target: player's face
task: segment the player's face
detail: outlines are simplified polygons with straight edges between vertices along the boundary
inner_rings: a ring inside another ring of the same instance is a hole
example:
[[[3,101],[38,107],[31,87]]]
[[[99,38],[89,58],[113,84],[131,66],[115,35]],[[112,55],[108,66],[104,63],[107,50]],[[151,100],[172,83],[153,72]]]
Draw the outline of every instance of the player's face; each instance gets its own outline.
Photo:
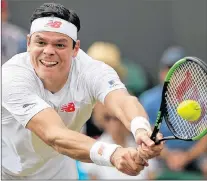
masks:
[[[80,43],[79,41],[76,42],[76,46],[73,50],[73,41],[71,38],[66,35],[60,33],[52,32],[37,32],[33,34],[31,35],[33,36],[28,37],[28,51],[30,54],[32,64],[37,74],[40,78],[44,80],[47,79],[53,79],[55,80],[62,77],[67,77],[70,69],[72,57],[75,57],[77,54],[79,49]]]

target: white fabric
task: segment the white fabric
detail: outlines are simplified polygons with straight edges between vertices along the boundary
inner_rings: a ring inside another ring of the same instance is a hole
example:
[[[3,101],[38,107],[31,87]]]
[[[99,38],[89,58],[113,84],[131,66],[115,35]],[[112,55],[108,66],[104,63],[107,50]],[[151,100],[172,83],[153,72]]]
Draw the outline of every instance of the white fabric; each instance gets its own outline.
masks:
[[[90,175],[92,175],[96,177],[98,179],[104,180],[105,179],[125,180],[137,179],[141,179],[145,180],[149,179],[148,175],[156,172],[157,174],[157,165],[158,163],[156,159],[150,159],[149,162],[149,166],[147,167],[142,171],[141,171],[139,175],[135,176],[130,176],[123,173],[119,171],[114,167],[111,167],[101,166],[91,163],[86,163],[80,162],[81,169]],[[111,144],[115,144],[115,143],[110,135],[106,133],[105,133],[97,140],[100,141]],[[126,143],[126,147],[137,147],[137,146],[132,135],[131,135],[127,137]]]
[[[102,142],[99,141],[95,143],[92,147],[90,151],[90,157],[93,162],[98,165],[105,166],[111,166],[111,167],[113,166],[111,162],[111,156],[118,147],[122,147],[120,145],[114,144],[109,144]]]
[[[137,129],[144,129],[148,132],[150,133],[151,131],[151,127],[149,122],[146,118],[142,117],[135,117],[131,122],[131,126],[130,124],[132,135],[133,133],[134,138],[136,138],[136,133]]]
[[[57,17],[42,17],[37,19],[36,19],[32,22],[30,30],[30,32],[31,36],[34,32],[44,31],[48,31],[62,33],[70,37],[75,41],[77,40],[77,27],[73,24],[67,21]]]
[[[29,130],[25,128],[26,125],[31,118],[40,111],[46,108],[51,107],[56,110],[66,125],[71,129],[79,132],[90,116],[95,102],[97,100],[104,101],[105,96],[111,91],[116,89],[125,88],[112,68],[101,62],[92,59],[80,49],[78,55],[73,59],[70,73],[66,84],[60,91],[54,94],[44,89],[42,82],[37,76],[30,62],[30,58],[28,53],[18,54],[4,64],[2,68],[2,166],[6,174],[14,179],[18,179],[22,177],[29,179],[39,178],[43,179],[54,178],[63,178],[72,179],[76,177],[76,168],[75,161],[64,156],[58,153],[48,146]],[[70,112],[64,112],[63,107],[69,103],[74,104],[74,110]]]

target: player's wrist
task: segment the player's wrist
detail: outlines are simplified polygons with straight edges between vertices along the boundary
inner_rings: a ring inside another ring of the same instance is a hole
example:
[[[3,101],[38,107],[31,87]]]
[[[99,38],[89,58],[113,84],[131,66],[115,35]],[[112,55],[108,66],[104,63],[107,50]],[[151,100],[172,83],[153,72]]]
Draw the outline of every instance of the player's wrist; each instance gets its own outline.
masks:
[[[149,121],[144,117],[138,116],[140,117],[135,117],[131,122],[130,126],[132,134],[133,134],[134,138],[136,138],[136,135],[139,130],[145,130],[150,133],[151,131],[151,127]]]
[[[120,145],[112,144],[105,143],[100,141],[97,141],[97,142],[93,144],[92,148],[90,150],[90,157],[93,162],[98,165],[105,166],[113,166],[113,160],[112,156],[114,152],[115,152],[117,148],[121,147]]]

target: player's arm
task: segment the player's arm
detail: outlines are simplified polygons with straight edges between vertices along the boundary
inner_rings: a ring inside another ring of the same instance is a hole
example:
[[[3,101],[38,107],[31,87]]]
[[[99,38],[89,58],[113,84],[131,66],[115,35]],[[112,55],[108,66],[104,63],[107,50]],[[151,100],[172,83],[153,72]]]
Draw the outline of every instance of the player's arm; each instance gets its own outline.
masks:
[[[88,70],[88,75],[84,76],[87,78],[86,80],[90,86],[88,86],[90,91],[95,98],[101,102],[110,110],[111,114],[115,116],[125,125],[128,130],[132,132],[134,136],[137,143],[140,144],[144,143],[144,145],[151,147],[155,144],[150,138],[151,132],[151,127],[148,120],[148,117],[142,105],[141,105],[136,97],[130,95],[114,70],[110,67],[106,65],[101,65],[100,68],[95,68],[89,72]],[[149,150],[149,155],[145,157],[147,158],[153,157],[158,155],[163,147],[161,143],[159,146],[155,146],[154,148]],[[161,135],[158,136],[161,138]]]
[[[118,170],[126,174],[131,175],[137,175],[144,167],[145,163],[140,157],[139,162],[135,163],[133,159],[138,158],[138,154],[136,149],[128,148],[121,148],[121,146],[113,144],[108,144],[103,142],[99,142],[83,134],[70,130],[66,127],[57,113],[52,108],[48,108],[43,110],[34,116],[28,123],[26,127],[33,132],[39,137],[47,144],[52,147],[58,152],[62,154],[66,155],[74,159],[89,163],[93,162],[99,165],[106,166],[110,166],[114,165]]]
[[[120,120],[121,120],[128,130],[131,131],[131,120],[132,120],[136,117],[142,117],[148,120],[148,118],[147,114],[144,109],[142,105],[141,105],[136,97],[132,96],[124,89],[118,89],[109,93],[106,97],[104,101],[105,106]],[[149,124],[149,130],[151,129]]]
[[[109,93],[105,98],[104,103],[105,105],[111,112],[114,115],[120,120],[121,120],[128,130],[132,132],[134,136],[137,143],[140,144],[144,143],[146,145],[150,147],[154,146],[154,142],[150,139],[151,131],[151,127],[148,121],[148,117],[142,105],[141,105],[136,97],[132,96],[124,89],[118,89]],[[163,149],[163,145],[162,144],[158,146],[155,146],[151,151],[150,149],[147,156],[146,154],[146,158],[151,158],[159,155],[162,149]]]
[[[90,155],[89,157],[90,150],[92,146],[96,141],[96,140],[77,132],[71,130],[66,127],[60,117],[53,108],[48,108],[43,110],[37,114],[30,120],[26,126],[26,128],[27,128],[33,132],[39,137],[47,144],[52,147],[58,152],[66,155],[71,157],[72,158],[85,162],[91,162]]]

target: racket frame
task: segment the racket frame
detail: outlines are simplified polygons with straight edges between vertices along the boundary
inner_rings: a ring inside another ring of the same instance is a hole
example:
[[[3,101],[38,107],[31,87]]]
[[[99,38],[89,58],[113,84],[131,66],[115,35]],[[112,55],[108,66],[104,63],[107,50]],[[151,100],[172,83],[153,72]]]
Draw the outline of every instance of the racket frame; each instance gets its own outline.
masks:
[[[178,61],[172,66],[168,72],[164,82],[162,93],[162,99],[159,111],[158,112],[156,121],[154,127],[151,137],[152,140],[155,141],[155,144],[159,144],[161,141],[168,140],[172,140],[177,139],[187,141],[193,141],[201,139],[201,138],[207,134],[207,128],[200,134],[198,136],[194,137],[191,139],[185,139],[175,136],[171,127],[166,119],[168,119],[167,116],[166,111],[167,113],[165,94],[167,90],[168,85],[170,82],[171,77],[176,69],[182,64],[188,61],[194,62],[204,69],[204,70],[207,75],[207,65],[201,60],[195,57],[184,57],[184,58]],[[160,129],[161,123],[162,125],[163,118],[164,118],[167,125],[173,136],[168,136],[163,138],[159,140],[156,139],[156,136]]]

